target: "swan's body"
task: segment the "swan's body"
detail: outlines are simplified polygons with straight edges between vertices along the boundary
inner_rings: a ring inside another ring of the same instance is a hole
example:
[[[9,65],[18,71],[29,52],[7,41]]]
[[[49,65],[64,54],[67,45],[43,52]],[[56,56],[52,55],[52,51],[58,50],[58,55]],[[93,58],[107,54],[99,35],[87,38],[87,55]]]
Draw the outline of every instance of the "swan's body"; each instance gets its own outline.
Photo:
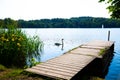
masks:
[[[61,43],[55,43],[56,46],[64,45],[63,40],[65,39],[60,40],[63,42]]]
[[[60,43],[55,43],[56,47],[57,46],[63,45]]]

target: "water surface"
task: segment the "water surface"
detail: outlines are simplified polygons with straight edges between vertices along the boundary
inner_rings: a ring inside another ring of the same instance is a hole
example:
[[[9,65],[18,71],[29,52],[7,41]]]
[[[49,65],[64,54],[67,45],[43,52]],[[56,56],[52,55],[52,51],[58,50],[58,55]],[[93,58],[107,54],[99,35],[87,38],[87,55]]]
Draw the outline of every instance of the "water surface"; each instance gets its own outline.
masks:
[[[49,29],[24,29],[29,36],[38,35],[44,43],[44,50],[41,56],[41,61],[43,62],[50,59],[61,55],[69,50],[82,44],[93,40],[103,40],[107,41],[108,37],[108,31],[110,31],[110,39],[111,41],[115,41],[115,51],[114,56],[110,65],[108,74],[106,76],[106,80],[120,80],[120,39],[119,37],[120,33],[120,29],[118,28],[119,29],[114,28],[110,29],[77,29],[79,28],[75,29],[55,29],[51,28]],[[55,46],[56,41],[57,43],[61,43],[61,39],[64,39],[64,45],[62,49],[62,46]]]

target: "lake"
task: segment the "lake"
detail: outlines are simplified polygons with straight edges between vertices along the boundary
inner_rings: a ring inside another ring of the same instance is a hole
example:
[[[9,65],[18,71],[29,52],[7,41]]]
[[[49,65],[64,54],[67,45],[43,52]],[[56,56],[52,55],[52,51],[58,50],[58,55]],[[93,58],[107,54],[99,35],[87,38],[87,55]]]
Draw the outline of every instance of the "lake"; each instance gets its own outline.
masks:
[[[44,49],[42,54],[41,55],[41,61],[43,62],[52,58],[59,56],[73,48],[74,48],[84,43],[94,40],[103,40],[107,41],[108,37],[108,31],[110,31],[110,39],[111,41],[115,41],[115,51],[114,56],[109,67],[109,69],[108,73],[105,78],[105,80],[120,80],[120,37],[119,39],[120,33],[120,29],[118,28],[112,28],[108,29],[110,28],[100,29],[101,28],[97,29],[96,28],[94,29],[88,29],[90,28],[86,29],[74,28],[70,29],[70,28],[65,29],[67,28],[60,29],[62,28],[57,29],[59,28],[48,28],[44,29],[38,28],[40,29],[23,29],[23,31],[25,31],[29,36],[38,35],[44,43]],[[64,46],[56,46],[55,43],[61,43],[61,39],[64,39]]]

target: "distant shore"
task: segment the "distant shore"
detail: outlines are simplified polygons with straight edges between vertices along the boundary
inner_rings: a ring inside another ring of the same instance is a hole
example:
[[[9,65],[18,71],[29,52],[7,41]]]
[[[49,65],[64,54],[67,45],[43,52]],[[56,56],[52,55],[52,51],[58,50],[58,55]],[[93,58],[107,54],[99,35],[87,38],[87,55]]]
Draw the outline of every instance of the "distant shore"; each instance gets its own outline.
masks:
[[[12,25],[13,27],[13,25],[19,28],[120,28],[120,20],[116,19],[107,18],[95,17],[73,17],[69,19],[58,18],[48,19],[32,20],[30,20],[26,21],[21,19],[19,20],[14,20],[10,18],[0,19],[0,27],[5,27],[5,29],[8,25]]]

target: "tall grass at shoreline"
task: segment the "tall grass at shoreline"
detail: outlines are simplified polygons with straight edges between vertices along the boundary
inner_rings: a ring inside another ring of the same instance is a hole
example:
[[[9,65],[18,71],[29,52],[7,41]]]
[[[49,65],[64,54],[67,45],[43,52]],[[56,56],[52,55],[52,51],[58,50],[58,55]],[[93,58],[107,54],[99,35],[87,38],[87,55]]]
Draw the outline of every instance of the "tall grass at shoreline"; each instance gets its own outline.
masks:
[[[28,62],[31,67],[33,64],[33,59],[35,62],[34,58],[36,58],[40,60],[40,54],[42,50],[43,44],[43,43],[38,36],[29,37],[24,33],[26,32],[22,32],[21,29],[14,28],[10,28],[6,29],[2,28],[0,30],[0,64],[2,64],[9,67],[12,66],[23,68],[25,65],[26,67]]]

